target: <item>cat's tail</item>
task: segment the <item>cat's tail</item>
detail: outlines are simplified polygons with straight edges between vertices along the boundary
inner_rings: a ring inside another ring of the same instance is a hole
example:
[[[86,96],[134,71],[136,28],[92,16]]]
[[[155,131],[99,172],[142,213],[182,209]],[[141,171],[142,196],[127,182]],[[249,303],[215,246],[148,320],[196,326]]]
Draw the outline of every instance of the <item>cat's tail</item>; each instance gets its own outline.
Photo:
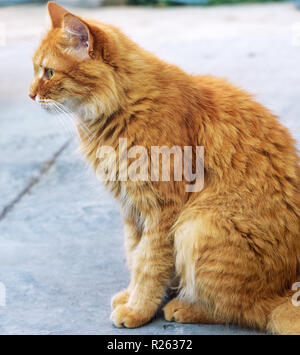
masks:
[[[267,326],[267,331],[274,334],[287,335],[300,335],[300,283],[296,283],[294,287],[295,291],[290,291],[281,299],[282,303],[278,306],[271,312]],[[297,289],[299,290],[297,293]]]

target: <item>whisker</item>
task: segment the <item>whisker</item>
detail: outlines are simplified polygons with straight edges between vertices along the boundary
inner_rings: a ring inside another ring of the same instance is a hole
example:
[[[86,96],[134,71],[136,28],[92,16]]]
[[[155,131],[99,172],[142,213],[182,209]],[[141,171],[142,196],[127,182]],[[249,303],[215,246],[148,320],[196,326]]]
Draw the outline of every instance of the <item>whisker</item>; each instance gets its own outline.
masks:
[[[75,132],[74,132],[70,126],[69,121],[68,123],[65,116],[65,112],[57,105],[57,102],[54,102],[53,104],[56,109],[56,110],[59,114],[60,119],[63,123],[66,128],[68,133],[72,136],[73,136]],[[72,123],[72,120],[71,121]]]
[[[71,122],[72,128],[73,135],[74,134],[78,135],[78,131],[76,126],[74,122],[75,121],[77,120],[75,113],[74,113],[66,108],[66,107],[59,103],[56,103],[60,110],[63,115],[64,115],[64,119],[68,118]]]
[[[72,135],[77,135],[77,137],[79,133],[78,130],[78,126],[82,130],[90,142],[94,139],[98,132],[96,131],[92,132],[86,123],[72,111],[68,108],[62,104],[52,99],[41,99],[37,102],[42,105],[42,104],[51,105],[58,114],[60,118],[59,118],[64,127],[66,131]],[[72,128],[70,128],[69,121],[71,121]]]

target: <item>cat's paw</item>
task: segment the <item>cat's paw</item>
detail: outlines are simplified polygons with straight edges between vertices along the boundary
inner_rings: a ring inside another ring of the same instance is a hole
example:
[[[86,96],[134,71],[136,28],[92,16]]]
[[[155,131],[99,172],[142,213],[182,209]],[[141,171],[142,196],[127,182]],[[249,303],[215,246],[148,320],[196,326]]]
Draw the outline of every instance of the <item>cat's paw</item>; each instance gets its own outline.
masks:
[[[165,318],[168,321],[174,321],[180,323],[188,323],[211,324],[219,324],[223,323],[222,319],[215,316],[212,316],[207,313],[200,304],[190,304],[184,301],[177,298],[172,299],[163,309]]]
[[[180,300],[176,298],[175,298],[169,302],[163,309],[164,315],[166,320],[170,322],[175,321],[175,322],[184,323],[188,320],[187,319],[188,314],[186,314],[186,309]]]
[[[136,328],[141,326],[147,323],[153,318],[141,310],[137,311],[131,308],[126,305],[118,305],[114,310],[111,315],[111,320],[116,327],[121,328],[125,327],[126,328]]]
[[[113,297],[111,301],[111,305],[112,309],[114,309],[119,305],[123,305],[127,303],[129,298],[129,292],[126,290],[124,290],[118,293]]]

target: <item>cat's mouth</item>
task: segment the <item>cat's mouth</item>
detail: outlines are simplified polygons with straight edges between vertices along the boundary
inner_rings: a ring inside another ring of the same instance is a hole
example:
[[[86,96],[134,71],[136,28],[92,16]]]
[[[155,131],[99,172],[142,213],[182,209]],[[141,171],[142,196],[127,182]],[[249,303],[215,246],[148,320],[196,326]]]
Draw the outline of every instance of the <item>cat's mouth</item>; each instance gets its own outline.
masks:
[[[49,113],[56,113],[55,109],[51,104],[47,104],[41,103],[40,105],[42,109]]]
[[[56,114],[61,112],[61,104],[58,102],[54,100],[50,99],[41,99],[37,97],[36,100],[36,101],[40,106],[42,109],[51,114]]]

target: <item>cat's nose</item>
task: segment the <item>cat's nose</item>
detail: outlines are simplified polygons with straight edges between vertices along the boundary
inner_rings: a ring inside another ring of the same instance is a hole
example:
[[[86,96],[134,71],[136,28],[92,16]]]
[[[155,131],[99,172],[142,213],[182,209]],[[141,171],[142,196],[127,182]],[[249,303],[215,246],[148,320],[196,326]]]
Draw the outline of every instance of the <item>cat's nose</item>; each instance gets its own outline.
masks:
[[[36,94],[31,94],[30,92],[29,96],[34,102],[36,98]]]

